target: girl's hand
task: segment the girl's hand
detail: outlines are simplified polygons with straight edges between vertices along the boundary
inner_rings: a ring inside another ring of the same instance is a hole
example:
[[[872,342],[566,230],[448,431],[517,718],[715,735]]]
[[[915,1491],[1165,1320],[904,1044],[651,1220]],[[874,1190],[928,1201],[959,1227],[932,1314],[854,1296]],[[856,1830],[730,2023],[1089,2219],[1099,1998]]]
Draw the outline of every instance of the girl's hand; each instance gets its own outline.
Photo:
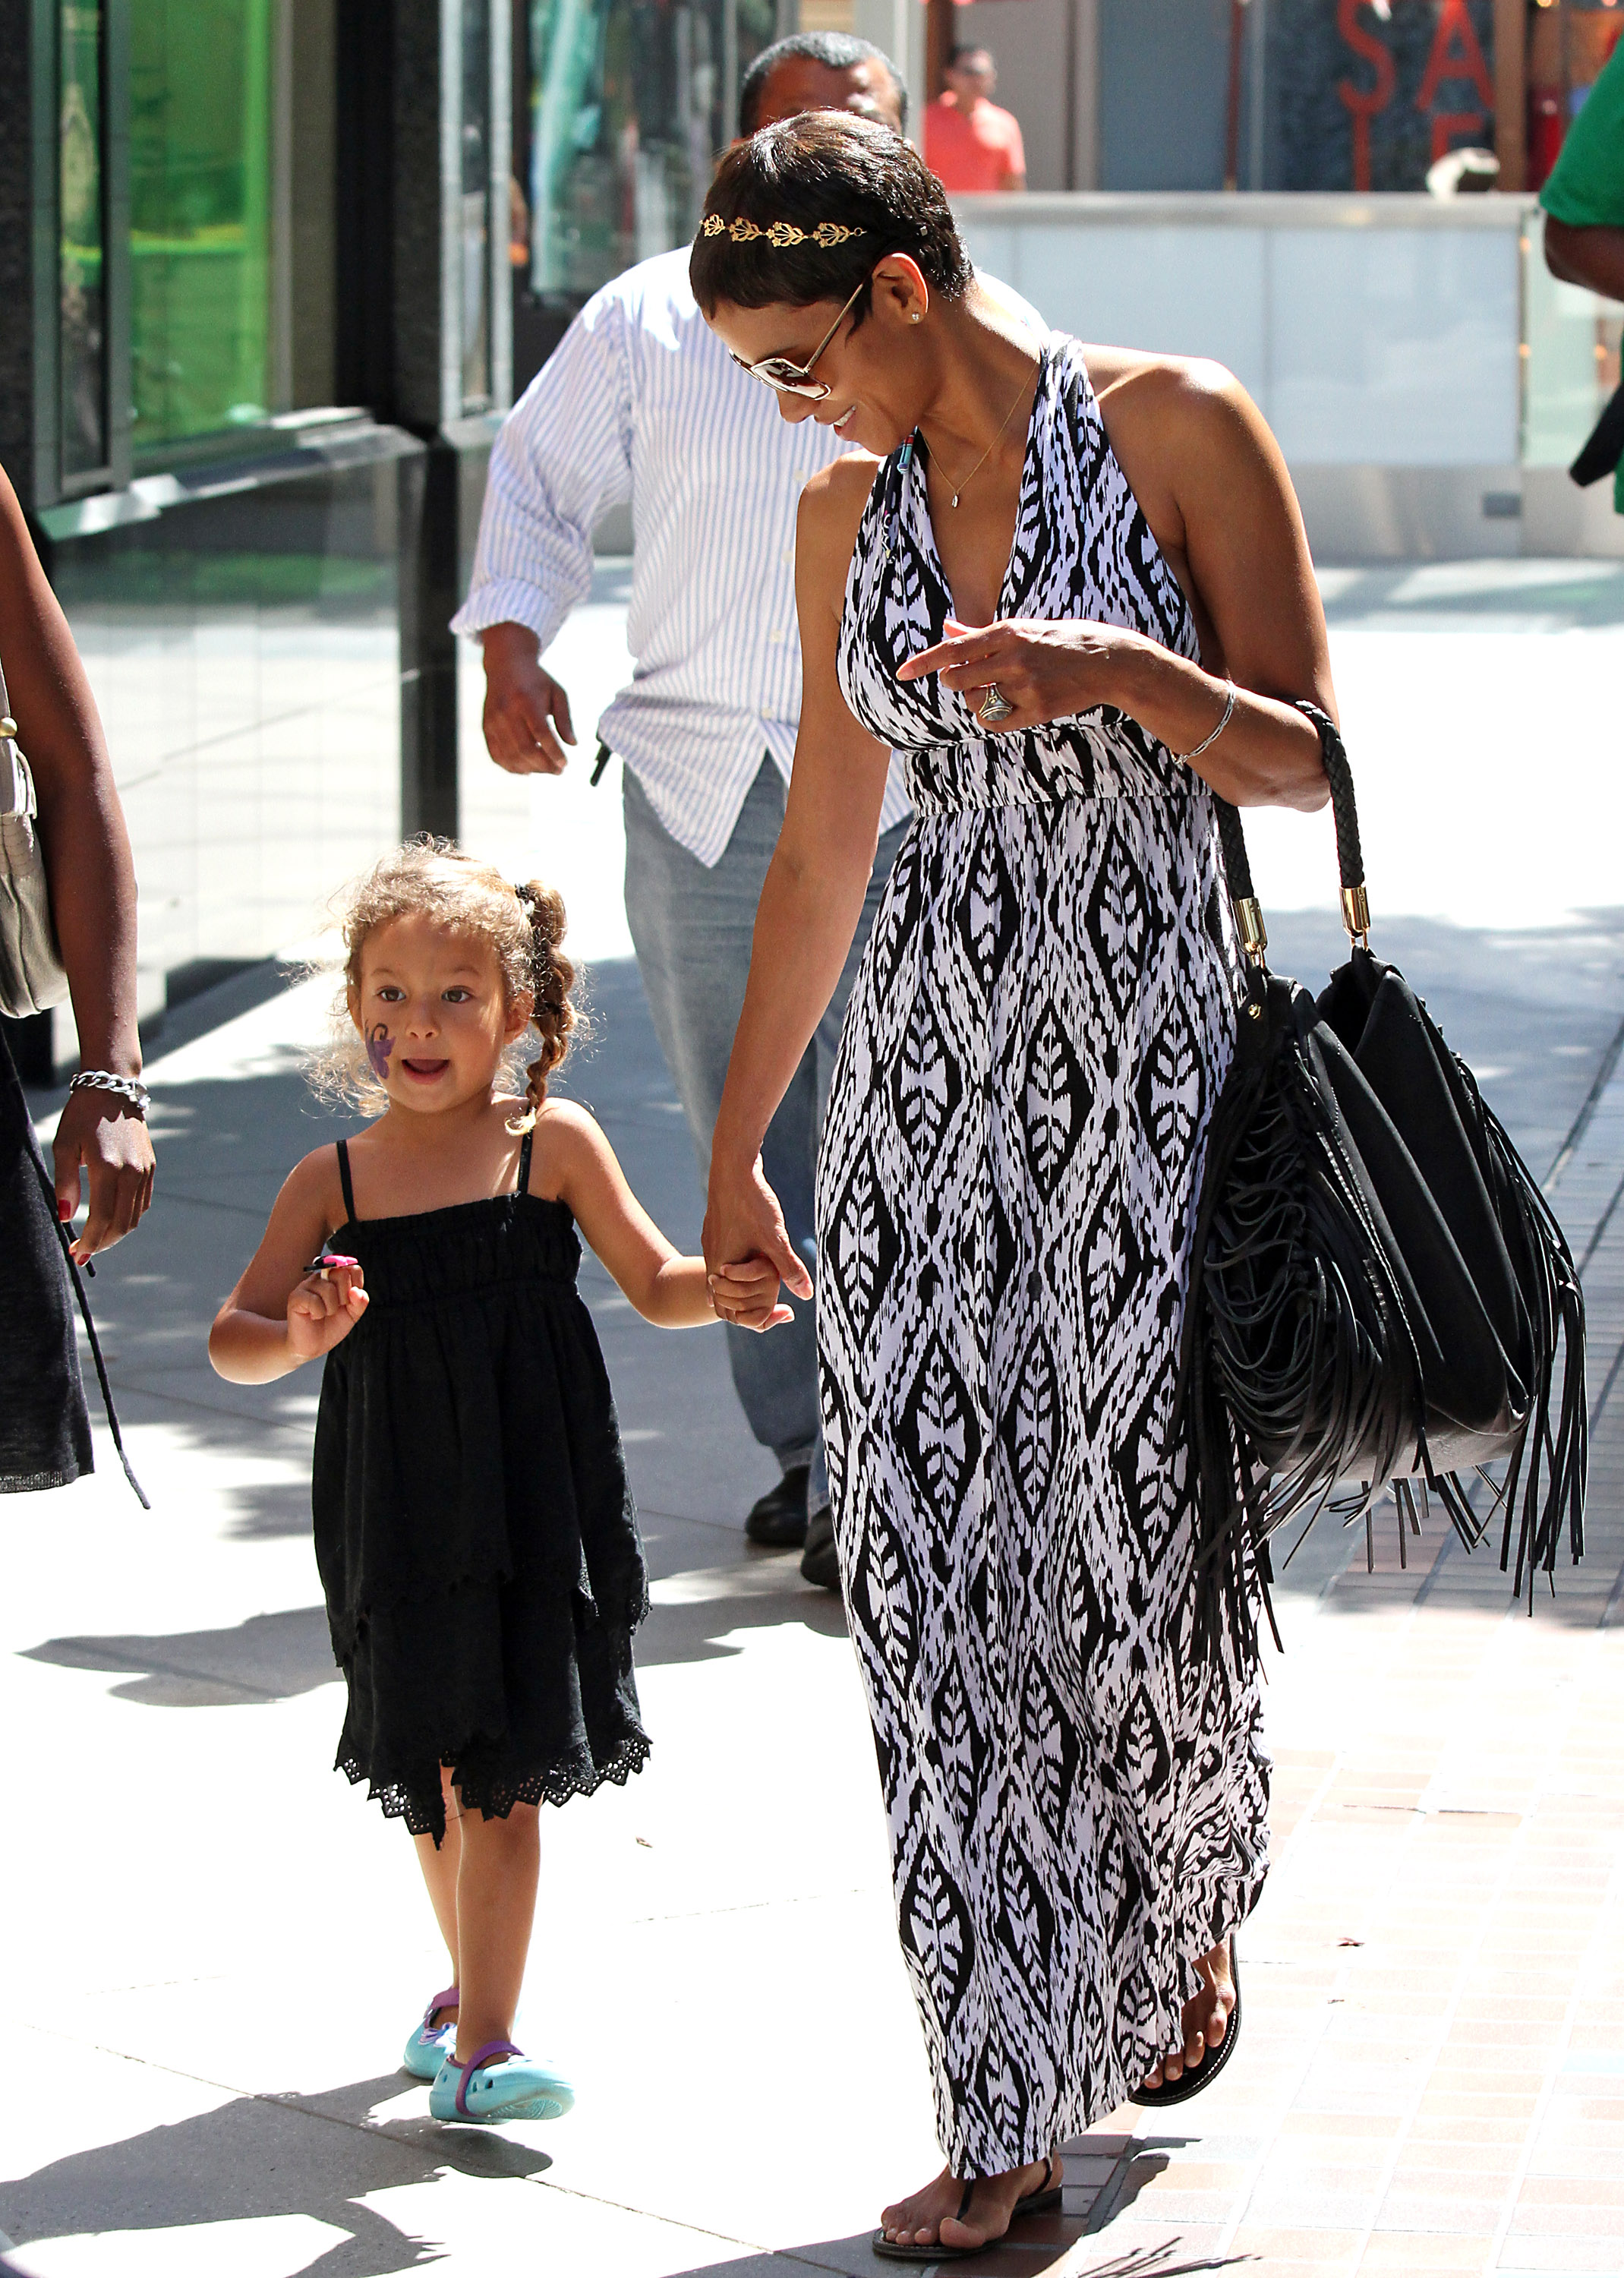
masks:
[[[720,1319],[759,1333],[790,1321],[795,1318],[791,1308],[777,1302],[781,1284],[779,1273],[766,1258],[756,1257],[722,1265],[706,1277],[712,1304]]]
[[[309,1272],[293,1289],[286,1308],[288,1350],[301,1362],[324,1356],[343,1340],[360,1319],[370,1300],[364,1288],[362,1268],[356,1263],[346,1260],[343,1264]]]
[[[968,629],[949,615],[942,642],[905,661],[896,677],[906,682],[936,672],[942,688],[963,694],[973,714],[987,688],[994,684],[1013,710],[991,727],[991,733],[1014,733],[1109,705],[1121,707],[1125,691],[1123,666],[1148,646],[1141,635],[1088,621],[1001,621],[984,628]]]

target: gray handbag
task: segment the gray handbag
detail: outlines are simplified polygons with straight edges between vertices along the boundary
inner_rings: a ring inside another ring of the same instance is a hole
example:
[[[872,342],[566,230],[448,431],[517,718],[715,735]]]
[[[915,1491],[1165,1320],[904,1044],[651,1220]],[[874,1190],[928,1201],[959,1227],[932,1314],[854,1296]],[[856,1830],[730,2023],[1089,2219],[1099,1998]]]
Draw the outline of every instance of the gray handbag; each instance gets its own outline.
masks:
[[[68,996],[68,980],[57,942],[37,820],[37,804],[32,771],[17,741],[17,724],[11,715],[4,670],[0,669],[0,1013],[20,1019],[48,1009]]]

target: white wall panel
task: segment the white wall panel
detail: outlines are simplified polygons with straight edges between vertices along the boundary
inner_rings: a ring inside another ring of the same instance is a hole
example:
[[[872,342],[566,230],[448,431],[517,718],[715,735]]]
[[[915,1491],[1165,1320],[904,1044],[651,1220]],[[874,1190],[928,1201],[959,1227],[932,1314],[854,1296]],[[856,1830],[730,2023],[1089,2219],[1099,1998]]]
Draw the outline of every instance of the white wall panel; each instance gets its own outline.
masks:
[[[1268,415],[1288,461],[1309,464],[1434,465],[1511,464],[1518,458],[1519,247],[1513,233],[1374,228],[1276,230],[1269,233]]]
[[[1254,228],[1136,224],[1126,227],[1050,221],[983,222],[979,216],[964,231],[972,258],[1030,299],[1051,325],[1088,340],[1161,352],[1212,356],[1230,368],[1262,402],[1268,381],[1265,312],[1265,233]]]

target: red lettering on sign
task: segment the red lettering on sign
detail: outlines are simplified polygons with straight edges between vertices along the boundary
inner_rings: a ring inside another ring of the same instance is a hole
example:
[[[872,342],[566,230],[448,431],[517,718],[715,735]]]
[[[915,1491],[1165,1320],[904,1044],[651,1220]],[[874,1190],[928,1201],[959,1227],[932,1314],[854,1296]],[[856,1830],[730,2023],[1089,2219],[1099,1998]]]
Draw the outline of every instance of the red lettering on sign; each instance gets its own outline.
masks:
[[[1346,79],[1338,83],[1338,95],[1352,117],[1353,188],[1358,192],[1370,189],[1369,134],[1370,119],[1384,109],[1392,97],[1396,82],[1396,66],[1391,51],[1378,37],[1358,23],[1358,10],[1366,0],[1338,0],[1337,27],[1343,40],[1356,54],[1375,66],[1374,86],[1362,89]]]
[[[1428,111],[1435,102],[1440,82],[1447,79],[1470,79],[1485,111],[1493,111],[1493,89],[1483,50],[1467,10],[1466,0],[1444,0],[1428,65],[1416,101],[1416,108]],[[1440,155],[1435,134],[1435,156]]]
[[[1488,121],[1481,111],[1434,113],[1431,121],[1431,159],[1434,164],[1455,147],[1455,137],[1466,137],[1465,147],[1481,148]]]

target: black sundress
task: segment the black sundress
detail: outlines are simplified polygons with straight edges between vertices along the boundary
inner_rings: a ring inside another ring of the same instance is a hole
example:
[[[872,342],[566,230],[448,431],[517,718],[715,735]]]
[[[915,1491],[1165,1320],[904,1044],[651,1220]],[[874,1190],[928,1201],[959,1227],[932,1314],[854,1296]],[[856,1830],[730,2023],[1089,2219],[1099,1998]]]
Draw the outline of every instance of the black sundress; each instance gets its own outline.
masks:
[[[72,1289],[54,1214],[52,1188],[8,1046],[0,1035],[0,1493],[49,1489],[66,1485],[94,1470],[90,1433],[78,1359]]]
[[[416,1833],[445,1833],[440,1766],[451,1766],[465,1807],[505,1818],[515,1803],[560,1802],[640,1770],[651,1746],[639,1718],[630,1635],[648,1609],[647,1579],[609,1382],[591,1317],[575,1286],[582,1250],[568,1204],[528,1194],[532,1140],[526,1135],[513,1193],[416,1215],[357,1219],[346,1142],[337,1146],[347,1221],[331,1240],[362,1263],[370,1302],[360,1322],[326,1359],[316,1435],[313,1491],[315,1541],[336,1660],[345,1673],[349,1701],[336,1765]]]

